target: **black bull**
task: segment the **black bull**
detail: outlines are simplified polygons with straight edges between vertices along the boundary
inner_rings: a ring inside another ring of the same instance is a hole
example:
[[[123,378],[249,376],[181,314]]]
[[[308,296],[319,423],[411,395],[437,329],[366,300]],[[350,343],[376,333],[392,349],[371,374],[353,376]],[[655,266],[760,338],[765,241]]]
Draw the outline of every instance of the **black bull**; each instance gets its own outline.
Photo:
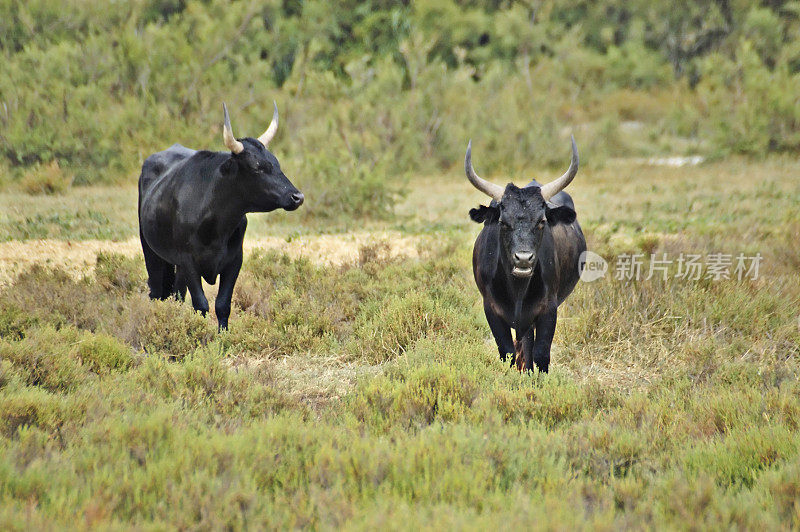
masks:
[[[531,370],[534,363],[540,371],[548,372],[551,345],[555,331],[558,307],[572,291],[580,278],[582,253],[586,250],[585,238],[577,221],[572,199],[563,189],[573,179],[578,167],[577,149],[573,139],[573,157],[569,170],[560,178],[543,186],[534,181],[522,189],[510,184],[503,188],[483,180],[475,174],[471,161],[471,144],[468,148],[465,165],[468,178],[480,190],[493,198],[490,205],[470,210],[473,221],[485,223],[476,240],[473,255],[473,269],[476,282],[483,299],[485,314],[498,348],[501,359],[505,361],[509,353],[514,354],[511,362],[521,370]],[[512,339],[511,328],[516,334],[516,342]]]
[[[242,263],[242,245],[247,223],[246,212],[267,212],[280,208],[293,211],[303,203],[304,197],[283,173],[275,156],[267,150],[267,145],[276,132],[278,120],[276,105],[272,122],[266,132],[259,138],[234,139],[226,108],[223,136],[229,152],[194,151],[177,144],[164,151],[151,155],[144,163],[139,183],[139,218],[140,236],[146,264],[151,299],[165,299],[173,295],[182,300],[188,287],[194,309],[204,314],[208,312],[209,306],[202,289],[201,278],[213,285],[220,276],[220,284],[215,309],[220,329],[227,328],[233,291]]]

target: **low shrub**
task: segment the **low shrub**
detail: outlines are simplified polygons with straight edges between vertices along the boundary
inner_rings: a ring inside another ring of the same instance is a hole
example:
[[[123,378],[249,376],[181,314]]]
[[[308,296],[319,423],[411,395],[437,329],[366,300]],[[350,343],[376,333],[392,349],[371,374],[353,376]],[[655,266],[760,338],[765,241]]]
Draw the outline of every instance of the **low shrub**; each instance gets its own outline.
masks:
[[[23,387],[18,389],[0,394],[0,435],[8,438],[13,436],[20,427],[31,426],[37,426],[47,430],[52,430],[61,425],[62,419],[62,398],[39,387]]]
[[[82,364],[76,352],[75,347],[81,335],[79,331],[73,328],[54,329],[51,325],[31,330],[24,339],[17,341],[3,341],[0,345],[0,359],[9,360],[24,377],[27,385],[38,386],[52,392],[61,392],[73,390],[88,376],[88,370]]]
[[[32,386],[40,386],[52,392],[63,392],[73,390],[88,378],[90,372],[100,375],[106,375],[112,371],[129,369],[134,361],[131,349],[114,337],[101,333],[96,334],[67,326],[57,329],[49,325],[31,328],[23,339],[0,341],[0,360],[10,362],[17,374],[22,375],[26,384]]]
[[[84,333],[76,346],[76,354],[84,365],[91,371],[103,375],[115,370],[123,371],[129,369],[135,361],[131,348],[112,336],[102,333],[93,334],[89,333]]]
[[[130,258],[120,254],[100,252],[97,256],[94,274],[96,281],[106,290],[119,292],[125,294],[136,291],[143,292],[147,289],[147,279],[145,266],[143,261],[140,257]]]
[[[0,339],[5,339],[18,340],[23,337],[27,329],[36,323],[36,318],[12,304],[0,307]]]
[[[210,342],[216,333],[216,326],[209,317],[204,317],[194,311],[190,305],[173,300],[159,301],[152,301],[141,298],[131,306],[126,314],[130,321],[125,339],[129,343],[150,353],[166,355],[175,361],[193,353],[198,347]],[[131,307],[140,311],[136,313],[131,311]]]
[[[454,309],[445,308],[427,294],[420,292],[413,292],[403,295],[394,295],[366,306],[356,322],[353,336],[349,345],[349,350],[359,357],[374,363],[379,363],[391,360],[404,353],[416,340],[431,335],[441,334],[457,321]]]
[[[28,318],[19,318],[28,323],[34,321],[51,324],[57,327],[68,324],[81,328],[94,331],[120,313],[116,302],[106,297],[104,288],[88,279],[76,280],[63,270],[36,265],[18,276],[13,286],[0,289],[0,308],[13,308]]]
[[[20,182],[21,188],[27,193],[33,195],[47,195],[64,193],[72,184],[73,178],[62,170],[59,165],[56,159],[46,164],[37,164],[32,167],[25,173]]]

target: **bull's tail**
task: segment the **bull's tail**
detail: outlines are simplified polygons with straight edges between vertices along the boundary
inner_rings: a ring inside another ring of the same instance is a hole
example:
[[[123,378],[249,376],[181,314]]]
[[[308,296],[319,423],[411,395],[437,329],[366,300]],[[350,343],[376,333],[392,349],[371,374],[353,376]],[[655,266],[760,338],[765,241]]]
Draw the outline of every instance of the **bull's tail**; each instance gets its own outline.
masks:
[[[514,341],[515,349],[515,356],[512,366],[515,365],[519,372],[523,372],[525,365],[525,359],[523,347],[523,343],[522,339]]]
[[[527,368],[532,368],[533,364],[533,349],[535,333],[534,327],[530,327],[532,328],[522,337],[515,339],[515,356],[512,362],[512,368],[515,364],[520,373]]]

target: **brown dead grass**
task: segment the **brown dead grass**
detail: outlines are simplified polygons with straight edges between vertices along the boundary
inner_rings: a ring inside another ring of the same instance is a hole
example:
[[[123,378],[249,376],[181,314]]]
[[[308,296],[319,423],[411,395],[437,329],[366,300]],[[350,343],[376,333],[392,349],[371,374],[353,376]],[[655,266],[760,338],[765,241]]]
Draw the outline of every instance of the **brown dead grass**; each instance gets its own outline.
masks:
[[[354,361],[344,361],[339,355],[306,355],[275,358],[266,357],[260,358],[244,355],[229,357],[225,363],[234,371],[267,371],[289,396],[315,410],[340,398],[353,390],[359,380],[365,377],[372,377],[383,374],[385,364],[370,365]]]
[[[18,274],[34,265],[57,267],[78,278],[91,271],[95,266],[98,252],[115,253],[130,257],[138,256],[142,253],[138,237],[119,242],[100,240],[66,241],[54,240],[11,241],[0,243],[0,286],[9,284]],[[277,237],[263,237],[255,239],[245,239],[244,248],[246,255],[257,249],[279,250],[294,258],[304,257],[317,264],[330,265],[340,265],[357,261],[359,257],[359,249],[366,244],[384,242],[391,258],[403,257],[414,258],[418,256],[418,250],[423,241],[422,237],[404,235],[395,231],[357,232],[345,234],[317,235],[296,237],[289,240]]]

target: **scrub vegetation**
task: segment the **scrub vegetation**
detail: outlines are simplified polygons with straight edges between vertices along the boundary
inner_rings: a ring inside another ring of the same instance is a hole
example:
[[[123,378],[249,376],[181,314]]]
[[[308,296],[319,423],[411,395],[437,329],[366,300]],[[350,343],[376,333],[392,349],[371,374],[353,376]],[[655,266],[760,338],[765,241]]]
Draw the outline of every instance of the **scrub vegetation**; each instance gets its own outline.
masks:
[[[194,315],[189,304],[147,300],[142,258],[104,253],[83,278],[37,265],[0,290],[0,524],[5,528],[81,526],[190,527],[312,527],[537,526],[788,528],[800,526],[800,344],[798,262],[798,164],[771,157],[767,162],[731,161],[684,169],[623,166],[579,174],[572,192],[591,247],[612,263],[605,279],[581,284],[561,309],[550,374],[523,375],[499,362],[471,276],[469,243],[478,230],[465,211],[481,199],[462,176],[441,176],[441,192],[433,193],[416,180],[394,223],[410,234],[422,234],[428,204],[443,206],[414,258],[388,254],[391,242],[375,238],[344,264],[334,265],[273,250],[250,253],[236,287],[230,332],[217,335],[213,319]],[[623,253],[763,253],[759,279],[687,280],[677,278],[630,281],[615,280],[612,265]]]
[[[800,22],[797,2],[694,2],[682,9],[651,2],[507,2],[430,0],[408,3],[123,1],[112,4],[41,0],[0,3],[0,241],[24,248],[34,238],[66,241],[43,250],[136,238],[136,179],[142,158],[173,143],[221,150],[221,101],[227,101],[237,131],[258,135],[268,123],[274,98],[282,114],[274,149],[286,173],[308,198],[298,212],[251,215],[246,238],[287,242],[248,252],[234,295],[230,331],[219,334],[213,318],[192,313],[191,304],[147,299],[144,264],[135,244],[100,254],[84,272],[48,255],[0,280],[0,529],[491,528],[800,529],[800,139]],[[480,227],[468,220],[468,209],[486,201],[466,182],[461,163],[470,136],[477,171],[494,182],[548,181],[568,165],[570,132],[578,141],[583,166],[569,188],[590,248],[610,262],[606,277],[579,285],[560,310],[549,374],[521,374],[499,361],[472,277],[471,244]],[[673,261],[666,277],[646,278],[651,254],[674,259],[684,254],[762,255],[758,278],[682,279]],[[642,280],[617,280],[614,265],[636,252],[644,256]],[[705,163],[681,167],[651,165],[649,157],[701,155]],[[329,251],[357,231],[360,239],[349,258]],[[302,238],[324,242],[310,254]]]

